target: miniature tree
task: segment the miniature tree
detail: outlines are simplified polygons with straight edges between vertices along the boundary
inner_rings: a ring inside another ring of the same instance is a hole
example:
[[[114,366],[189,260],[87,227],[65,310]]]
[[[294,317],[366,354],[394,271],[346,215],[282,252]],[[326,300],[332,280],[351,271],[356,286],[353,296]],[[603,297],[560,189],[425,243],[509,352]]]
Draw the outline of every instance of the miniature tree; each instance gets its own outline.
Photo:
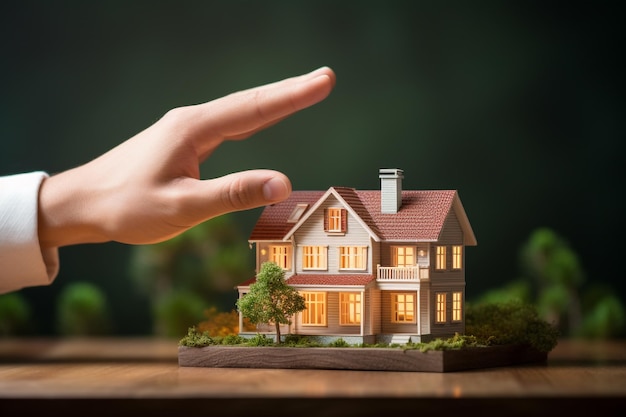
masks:
[[[292,287],[288,285],[284,277],[284,270],[273,262],[264,262],[261,267],[255,283],[251,284],[249,293],[237,301],[237,306],[240,312],[254,324],[263,323],[274,323],[276,331],[276,343],[281,344],[280,324],[291,324],[291,316],[298,312],[305,310],[305,299]]]

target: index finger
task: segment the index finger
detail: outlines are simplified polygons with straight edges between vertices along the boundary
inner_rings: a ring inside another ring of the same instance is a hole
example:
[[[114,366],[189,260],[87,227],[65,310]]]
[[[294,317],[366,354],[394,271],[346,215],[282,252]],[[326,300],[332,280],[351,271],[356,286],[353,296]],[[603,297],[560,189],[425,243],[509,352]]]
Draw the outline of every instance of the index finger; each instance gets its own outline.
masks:
[[[331,92],[335,84],[335,74],[329,67],[323,67],[310,73],[254,88],[234,93],[206,103],[194,106],[190,113],[194,130],[191,134],[199,154],[207,154],[224,140],[243,138],[267,126],[275,123],[298,111],[311,106],[325,99]]]

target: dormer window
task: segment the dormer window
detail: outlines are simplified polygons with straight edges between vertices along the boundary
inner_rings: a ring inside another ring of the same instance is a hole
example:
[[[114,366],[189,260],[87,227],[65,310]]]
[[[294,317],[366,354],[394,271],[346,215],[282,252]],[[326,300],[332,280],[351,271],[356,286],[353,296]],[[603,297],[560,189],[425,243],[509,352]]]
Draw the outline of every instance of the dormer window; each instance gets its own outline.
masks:
[[[300,203],[296,205],[289,217],[287,221],[289,223],[297,223],[309,205],[305,203]]]
[[[324,230],[328,233],[345,233],[347,229],[347,210],[342,208],[326,208],[324,215]]]

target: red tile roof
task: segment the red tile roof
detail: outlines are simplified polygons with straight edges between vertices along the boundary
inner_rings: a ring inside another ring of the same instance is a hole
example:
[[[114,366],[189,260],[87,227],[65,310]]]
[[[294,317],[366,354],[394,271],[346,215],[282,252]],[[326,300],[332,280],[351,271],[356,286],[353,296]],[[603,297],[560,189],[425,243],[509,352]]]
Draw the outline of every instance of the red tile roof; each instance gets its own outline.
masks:
[[[365,286],[376,278],[374,275],[360,274],[297,274],[287,278],[286,282],[290,285],[296,286],[300,285],[319,286]],[[239,286],[248,286],[256,282],[256,277],[253,277],[237,285]]]
[[[339,286],[343,285],[350,286],[363,286],[375,279],[375,275],[359,274],[296,274],[287,279],[287,283],[294,286],[301,285],[317,285],[321,286],[330,285]]]
[[[374,234],[383,240],[407,241],[411,240],[432,241],[437,240],[456,195],[456,190],[434,190],[402,191],[402,204],[398,212],[394,214],[382,214],[380,208],[380,190],[357,190],[345,187],[333,187],[337,193],[368,226]],[[262,240],[281,240],[293,227],[295,223],[288,223],[287,219],[298,203],[306,203],[310,205],[303,215],[307,215],[311,208],[325,193],[324,191],[293,191],[290,197],[285,201],[269,206],[264,209],[251,234],[249,240],[253,241]]]
[[[271,205],[265,207],[251,233],[249,240],[253,241],[260,240],[281,240],[291,229],[295,223],[288,223],[287,220],[298,203],[304,203],[309,204],[309,206],[303,215],[307,213],[313,204],[326,192],[322,191],[293,191],[288,199],[282,202]]]

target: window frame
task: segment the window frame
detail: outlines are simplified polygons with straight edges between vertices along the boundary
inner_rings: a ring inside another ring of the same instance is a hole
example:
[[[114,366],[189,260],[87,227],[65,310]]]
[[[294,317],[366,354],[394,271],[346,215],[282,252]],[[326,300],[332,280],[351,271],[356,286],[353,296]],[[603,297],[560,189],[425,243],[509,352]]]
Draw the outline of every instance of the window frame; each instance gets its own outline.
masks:
[[[301,262],[302,270],[311,270],[326,271],[328,268],[328,246],[324,245],[302,245],[301,248],[302,254],[302,258]],[[308,250],[317,250],[317,253],[307,253]]]
[[[440,324],[447,323],[447,316],[446,312],[447,306],[447,293],[443,292],[435,292],[435,323]]]
[[[391,295],[391,322],[399,324],[416,324],[417,320],[416,319],[417,314],[416,309],[416,294],[409,292],[392,292]],[[412,305],[411,316],[412,317],[408,320],[405,318],[409,315],[406,313],[410,310],[407,307],[408,304]],[[403,313],[405,319],[400,319],[398,315]],[[409,296],[413,299],[410,301],[406,300]],[[399,307],[400,305],[404,306],[401,310]],[[400,301],[400,297],[404,298],[404,300]]]
[[[300,313],[301,317],[301,322],[303,326],[322,327],[327,326],[327,293],[319,291],[301,291],[300,293],[305,299],[305,304],[306,308]],[[312,305],[316,306],[314,313],[310,307]],[[317,311],[321,307],[321,314]],[[314,296],[315,300],[310,298]],[[321,297],[321,299],[317,299],[317,297]],[[313,322],[310,318],[314,318]]]
[[[460,291],[452,292],[452,315],[451,322],[461,322],[463,319],[463,293]]]
[[[435,258],[435,270],[438,271],[445,271],[447,268],[447,247],[443,245],[437,245],[436,247]]]
[[[345,326],[360,326],[362,317],[361,311],[362,307],[362,294],[358,292],[339,292],[339,298],[340,320],[340,325]],[[349,318],[354,315],[354,320]]]
[[[415,246],[411,246],[394,245],[392,248],[392,261],[394,267],[413,267],[417,265],[417,249]],[[413,263],[407,264],[406,260],[410,255],[413,259]],[[399,260],[401,256],[405,261],[401,264]],[[411,250],[412,254],[408,255],[406,250]],[[400,256],[400,251],[405,252]]]
[[[284,245],[272,244],[268,246],[268,260],[275,263],[284,270],[291,270],[293,261],[293,250],[291,245]],[[285,267],[282,262],[277,262],[276,259],[280,259],[277,257],[282,257],[285,262]],[[284,253],[276,253],[276,249],[284,249]]]
[[[367,265],[368,261],[367,257],[368,253],[368,246],[338,246],[339,257],[339,270],[344,271],[348,270],[357,271],[362,271],[367,270]],[[344,266],[344,260],[347,260],[349,266]],[[346,249],[349,253],[343,253]]]
[[[463,261],[463,246],[461,245],[453,245],[452,248],[452,269],[455,270],[461,270],[463,266],[462,259]]]
[[[347,233],[347,211],[345,208],[337,207],[329,207],[324,209],[324,231],[329,234],[341,235]]]

